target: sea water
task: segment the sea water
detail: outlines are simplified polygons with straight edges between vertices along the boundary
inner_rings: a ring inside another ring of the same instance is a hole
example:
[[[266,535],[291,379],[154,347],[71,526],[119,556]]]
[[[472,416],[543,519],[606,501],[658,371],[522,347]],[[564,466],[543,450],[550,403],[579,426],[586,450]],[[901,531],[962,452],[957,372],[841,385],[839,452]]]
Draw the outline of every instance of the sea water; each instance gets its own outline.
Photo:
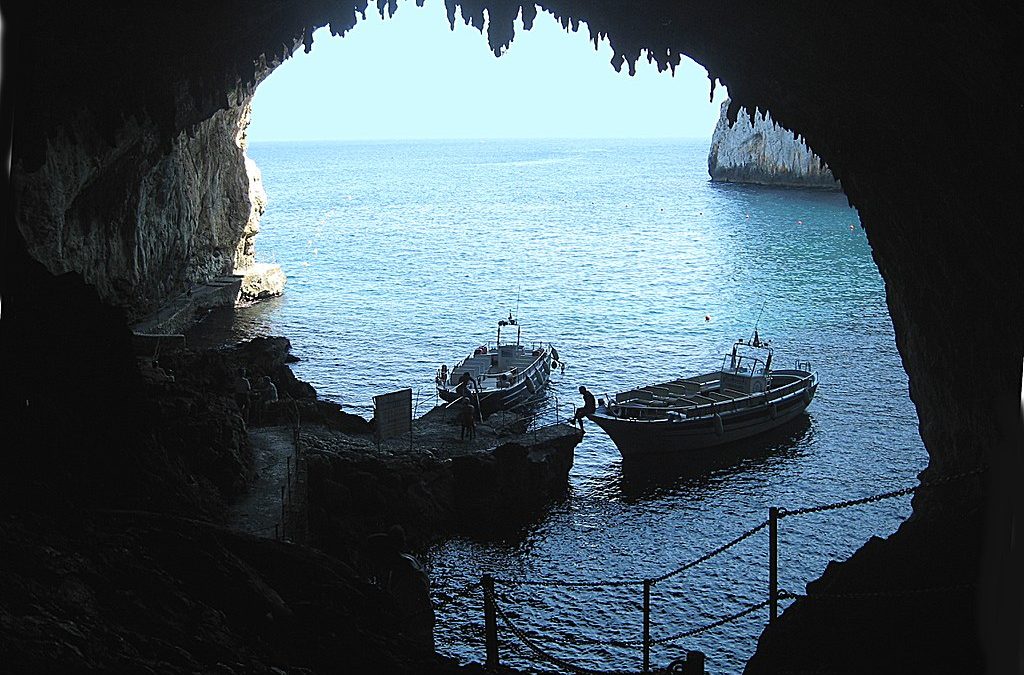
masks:
[[[696,466],[664,458],[625,464],[611,441],[592,423],[577,449],[567,495],[518,532],[446,541],[426,554],[439,611],[435,632],[438,651],[466,661],[484,659],[481,592],[454,603],[451,598],[486,572],[502,579],[593,581],[656,577],[709,552],[766,520],[770,506],[794,509],[861,497],[913,485],[927,461],[886,308],[884,287],[855,212],[840,192],[715,184],[707,177],[707,140],[483,140],[410,142],[253,144],[248,151],[262,171],[269,202],[256,243],[260,261],[281,263],[288,277],[285,296],[239,311],[224,340],[279,334],[291,339],[297,375],[352,412],[372,415],[371,396],[411,386],[419,414],[434,404],[434,371],[495,337],[497,321],[512,312],[520,318],[524,341],[550,341],[569,365],[548,392],[563,411],[580,402],[576,389],[582,384],[599,394],[715,369],[736,338],[749,338],[755,326],[774,346],[776,368],[809,359],[820,378],[819,390],[806,416],[779,432]],[[642,654],[636,644],[642,637],[642,588],[636,585],[593,588],[501,585],[497,595],[502,610],[544,650],[582,668],[639,670]],[[711,624],[768,598],[768,535],[763,529],[728,551],[652,588],[651,636],[656,641]],[[778,585],[798,593],[832,561],[846,558],[871,536],[889,536],[910,512],[908,497],[781,520]],[[689,649],[704,651],[710,673],[740,673],[768,617],[765,608],[713,629],[652,647],[652,664],[663,666]],[[553,668],[501,626],[501,659],[515,666]]]

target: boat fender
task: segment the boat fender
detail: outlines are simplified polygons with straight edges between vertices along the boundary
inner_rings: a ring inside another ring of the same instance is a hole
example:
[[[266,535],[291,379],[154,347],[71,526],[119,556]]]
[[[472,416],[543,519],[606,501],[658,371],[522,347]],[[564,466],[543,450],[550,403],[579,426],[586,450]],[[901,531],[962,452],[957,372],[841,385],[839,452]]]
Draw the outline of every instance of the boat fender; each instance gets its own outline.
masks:
[[[536,393],[536,386],[533,381],[531,377],[526,377],[526,387],[531,394]]]
[[[552,360],[556,362],[561,360],[557,351],[554,347],[553,348],[552,346],[551,350]]]
[[[722,418],[720,414],[715,413],[713,417],[714,423],[714,428],[716,435],[721,436],[724,434],[724,426]]]
[[[769,415],[772,420],[776,420],[778,413],[778,409],[777,405],[773,403],[769,407]]]
[[[811,389],[809,387],[804,389],[803,396],[806,404],[810,403],[812,399]]]

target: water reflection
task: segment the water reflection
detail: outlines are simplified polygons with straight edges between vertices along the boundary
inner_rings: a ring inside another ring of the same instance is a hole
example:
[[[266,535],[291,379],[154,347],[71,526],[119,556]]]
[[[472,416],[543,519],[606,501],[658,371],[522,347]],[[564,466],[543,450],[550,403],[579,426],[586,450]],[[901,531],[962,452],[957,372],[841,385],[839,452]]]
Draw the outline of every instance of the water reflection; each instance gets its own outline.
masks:
[[[753,439],[745,439],[716,447],[676,454],[664,454],[623,460],[616,487],[620,498],[628,504],[702,488],[708,484],[741,472],[771,471],[782,462],[790,461],[800,456],[802,452],[813,440],[813,426],[809,415],[804,413],[784,424]]]

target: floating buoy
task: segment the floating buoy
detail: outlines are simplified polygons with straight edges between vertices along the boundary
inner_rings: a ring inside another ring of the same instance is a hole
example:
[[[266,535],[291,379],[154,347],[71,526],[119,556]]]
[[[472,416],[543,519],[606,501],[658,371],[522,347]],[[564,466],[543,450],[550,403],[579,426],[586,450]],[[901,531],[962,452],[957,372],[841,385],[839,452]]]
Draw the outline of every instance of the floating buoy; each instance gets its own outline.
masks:
[[[709,322],[711,319],[710,315],[705,315],[705,322]]]
[[[714,423],[714,428],[716,435],[721,436],[724,434],[724,426],[722,418],[720,414],[716,413],[713,417]]]

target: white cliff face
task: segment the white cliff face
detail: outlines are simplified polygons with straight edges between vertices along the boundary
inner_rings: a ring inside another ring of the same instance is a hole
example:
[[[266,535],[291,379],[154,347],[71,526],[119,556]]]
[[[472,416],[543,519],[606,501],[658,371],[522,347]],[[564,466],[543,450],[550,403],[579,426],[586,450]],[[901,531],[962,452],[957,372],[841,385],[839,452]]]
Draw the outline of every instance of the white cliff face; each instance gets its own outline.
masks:
[[[730,100],[722,103],[720,118],[713,134],[708,160],[710,177],[715,181],[775,185],[821,187],[840,189],[829,168],[822,165],[818,157],[807,147],[802,138],[794,138],[793,133],[777,125],[768,114],[755,113],[753,125],[746,110],[741,109],[734,125],[730,127],[726,115]]]
[[[255,262],[255,238],[259,231],[260,219],[266,210],[267,196],[263,185],[261,171],[253,160],[245,154],[247,150],[247,130],[251,116],[251,104],[246,104],[243,109],[235,144],[243,151],[245,170],[248,181],[248,193],[250,205],[249,215],[235,254],[234,266],[236,270],[251,267]]]

